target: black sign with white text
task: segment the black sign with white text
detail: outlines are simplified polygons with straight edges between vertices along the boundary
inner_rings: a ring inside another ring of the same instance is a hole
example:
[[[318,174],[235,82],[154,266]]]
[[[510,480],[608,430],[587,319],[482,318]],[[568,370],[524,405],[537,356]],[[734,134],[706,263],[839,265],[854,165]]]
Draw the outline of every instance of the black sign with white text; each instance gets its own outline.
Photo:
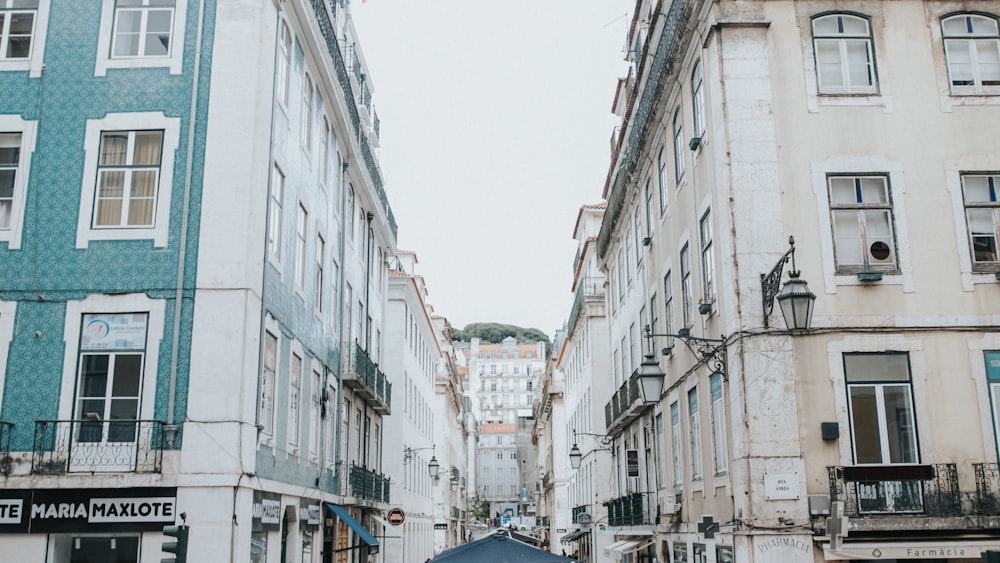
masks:
[[[87,532],[160,530],[164,524],[174,524],[176,513],[176,488],[126,488],[122,489],[52,489],[30,490],[0,490],[0,533],[20,533]]]
[[[628,449],[626,452],[627,477],[639,477],[639,452],[635,449]]]

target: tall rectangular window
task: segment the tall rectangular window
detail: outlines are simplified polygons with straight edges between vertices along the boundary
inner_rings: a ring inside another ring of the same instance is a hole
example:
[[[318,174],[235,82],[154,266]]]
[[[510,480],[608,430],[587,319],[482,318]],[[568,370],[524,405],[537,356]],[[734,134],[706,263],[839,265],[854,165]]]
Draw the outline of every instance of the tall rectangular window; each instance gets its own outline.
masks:
[[[0,229],[4,230],[11,229],[15,197],[15,188],[17,184],[17,174],[20,162],[21,133],[0,133]]]
[[[709,302],[714,301],[716,296],[715,277],[715,268],[713,242],[713,228],[711,215],[711,211],[706,211],[700,222],[700,235],[704,301]]]
[[[325,253],[325,243],[322,234],[317,233],[316,246],[314,288],[314,308],[317,313],[322,313],[324,309],[325,287],[326,281],[324,277]]]
[[[715,373],[710,377],[713,442],[715,465],[715,474],[720,475],[726,473],[728,468],[728,454],[727,447],[723,390],[723,379],[721,373]]]
[[[311,152],[312,147],[313,127],[314,95],[314,88],[312,79],[308,73],[305,73],[303,84],[303,97],[301,115],[301,127],[302,143],[307,152]]]
[[[645,189],[645,219],[646,225],[645,234],[647,238],[652,234],[654,225],[653,220],[653,203],[652,182],[652,178],[647,178]]]
[[[161,162],[163,130],[149,131],[102,131],[101,135],[97,173],[97,190],[94,208],[93,227],[153,227]]]
[[[675,178],[679,185],[680,180],[683,176],[685,171],[684,150],[685,145],[683,137],[683,126],[681,109],[679,106],[675,112],[673,123],[673,134],[675,169]]]
[[[892,208],[887,177],[881,176],[830,176],[828,180],[835,247],[835,256],[839,273],[853,273],[863,271],[896,271],[896,261]]]
[[[666,170],[667,166],[667,153],[666,146],[661,146],[658,156],[657,162],[658,178],[657,182],[658,186],[659,202],[661,215],[667,211],[668,205],[667,174]]]
[[[271,208],[269,212],[268,244],[269,252],[273,258],[280,261],[282,257],[282,220],[285,180],[285,176],[279,167],[275,165],[272,171],[273,173],[271,183]]]
[[[650,317],[648,326],[651,333],[655,334],[659,333],[658,328],[658,308],[657,297],[655,292],[651,295],[649,305]],[[650,350],[650,352],[655,352],[655,350]]]
[[[845,377],[848,385],[849,403],[855,459],[857,464],[919,463],[912,397],[912,386],[907,353],[889,353],[857,353],[844,355]]]
[[[637,205],[633,215],[633,243],[635,255],[634,256],[635,263],[636,268],[642,259],[642,220],[639,206]]]
[[[300,424],[300,396],[303,362],[302,357],[297,354],[292,354],[289,376],[288,430],[288,443],[297,451],[301,429]]]
[[[292,37],[286,22],[283,19],[280,24],[278,42],[278,52],[276,57],[275,82],[276,95],[279,102],[287,105],[290,87],[289,80],[290,73],[293,42]]]
[[[679,260],[680,264],[682,301],[682,321],[684,329],[692,326],[693,312],[693,291],[691,277],[689,245],[685,244],[681,250]]]
[[[673,318],[674,302],[672,287],[672,271],[668,269],[664,276],[663,281],[664,300],[665,304],[664,313],[664,332],[668,334],[674,334]],[[672,339],[670,339],[664,344],[667,346],[672,346]]]
[[[114,25],[111,50],[113,58],[142,57],[168,57],[170,52],[175,0],[116,0],[115,4]]]
[[[876,86],[873,43],[868,19],[848,14],[828,14],[812,19],[813,44],[815,53],[818,87],[819,94],[872,94],[876,92]]]
[[[0,0],[0,60],[8,60],[29,59],[31,55],[32,39],[35,32],[35,25],[38,7],[38,0]]]
[[[262,433],[268,435],[274,435],[274,402],[277,360],[278,338],[269,331],[266,331],[264,340],[259,411],[260,413],[259,419],[262,427]]]
[[[331,127],[327,116],[323,115],[322,119],[321,160],[320,176],[323,186],[329,186],[329,181],[331,157],[330,151],[331,143]]]
[[[308,213],[304,206],[300,204],[297,211],[296,228],[296,239],[294,259],[295,285],[300,291],[304,291],[305,287],[306,271],[306,233],[308,221]]]
[[[950,16],[942,20],[942,27],[946,59],[952,94],[979,95],[1000,93],[1000,27],[996,18],[982,14],[973,14],[969,13]]]
[[[987,272],[995,272],[1000,265],[998,255],[998,239],[1000,239],[1000,201],[997,196],[1000,189],[1000,175],[980,175],[968,174],[962,176],[962,185],[968,233],[974,271]]]
[[[681,490],[683,483],[682,444],[681,438],[680,417],[679,406],[678,402],[673,402],[670,406],[671,440],[673,479],[675,490]]]
[[[706,128],[705,117],[705,97],[703,85],[703,74],[701,61],[697,61],[692,72],[692,106],[694,122],[694,136],[699,138],[704,136]]]
[[[310,390],[310,410],[309,433],[309,449],[310,457],[316,459],[318,455],[320,439],[320,420],[322,396],[322,378],[319,370],[313,369]]]
[[[697,480],[702,479],[702,456],[701,435],[699,405],[698,401],[697,388],[694,388],[688,391],[688,403],[690,434],[690,439],[692,479]]]

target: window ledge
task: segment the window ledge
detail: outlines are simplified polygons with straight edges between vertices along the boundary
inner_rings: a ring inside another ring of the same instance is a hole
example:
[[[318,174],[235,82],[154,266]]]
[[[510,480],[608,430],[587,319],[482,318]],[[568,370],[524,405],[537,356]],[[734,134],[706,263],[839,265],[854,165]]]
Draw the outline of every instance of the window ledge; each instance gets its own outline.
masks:
[[[882,272],[857,272],[857,279],[862,282],[877,282],[882,281],[883,277]]]

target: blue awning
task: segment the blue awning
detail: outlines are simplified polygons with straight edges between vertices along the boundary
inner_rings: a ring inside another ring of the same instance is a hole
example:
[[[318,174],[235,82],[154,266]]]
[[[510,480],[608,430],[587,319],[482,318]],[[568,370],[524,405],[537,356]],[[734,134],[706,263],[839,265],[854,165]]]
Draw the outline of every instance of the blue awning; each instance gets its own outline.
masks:
[[[351,515],[345,507],[332,503],[325,503],[328,508],[353,530],[360,540],[369,546],[368,553],[373,554],[378,553],[379,549],[379,543],[377,539],[355,519]]]

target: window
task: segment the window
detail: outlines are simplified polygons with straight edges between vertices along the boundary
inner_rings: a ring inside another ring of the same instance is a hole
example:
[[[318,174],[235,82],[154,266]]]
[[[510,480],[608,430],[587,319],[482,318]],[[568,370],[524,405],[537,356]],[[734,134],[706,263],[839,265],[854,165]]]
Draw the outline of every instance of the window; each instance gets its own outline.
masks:
[[[690,433],[692,480],[698,480],[702,478],[701,441],[701,435],[699,409],[697,391],[697,387],[688,391],[688,401]]]
[[[658,313],[657,298],[655,292],[651,295],[649,304],[650,318],[648,326],[651,333],[656,334],[658,333],[658,319],[657,315]],[[652,348],[649,352],[656,352]]]
[[[265,335],[262,361],[260,401],[259,406],[259,421],[262,427],[262,434],[273,435],[274,427],[274,396],[276,376],[278,340],[276,336],[269,331],[265,331]]]
[[[300,204],[297,211],[296,226],[296,235],[294,261],[294,273],[295,285],[298,290],[304,291],[305,287],[306,271],[306,233],[308,221],[308,212],[302,204]]]
[[[684,174],[685,169],[684,162],[684,150],[683,129],[681,109],[678,107],[675,112],[673,123],[674,137],[673,136],[674,147],[675,169],[675,180],[679,183]]]
[[[153,223],[158,180],[160,171],[163,130],[148,131],[102,131],[97,174],[97,189],[92,228],[151,227]]]
[[[714,283],[714,268],[713,229],[710,211],[706,211],[701,220],[700,225],[702,268],[704,285],[703,289],[704,293],[704,299],[709,302],[714,301],[716,294],[716,289]]]
[[[635,262],[636,266],[641,262],[642,254],[642,246],[641,242],[643,237],[641,233],[642,227],[642,221],[639,206],[637,205],[634,212],[633,223],[633,237],[635,253]]]
[[[314,287],[314,308],[317,313],[323,313],[323,306],[325,287],[324,273],[325,251],[325,242],[322,235],[317,232],[316,249],[316,257]]]
[[[307,72],[304,76],[302,109],[301,114],[301,127],[302,143],[307,153],[312,151],[312,139],[314,92],[313,81]]]
[[[276,96],[279,102],[287,105],[289,92],[289,79],[291,64],[292,45],[293,47],[292,37],[286,22],[281,20],[278,41],[278,52],[276,57],[275,82]]]
[[[349,184],[348,197],[345,211],[347,222],[347,231],[349,239],[353,241],[355,234],[355,193],[352,185]]]
[[[53,563],[86,563],[140,561],[140,534],[104,534],[100,535],[82,534],[51,534],[49,538],[49,558],[45,561]]]
[[[723,379],[721,373],[715,373],[710,377],[713,442],[715,463],[715,474],[720,475],[726,473],[728,468],[728,457],[726,435],[724,403],[723,398]]]
[[[0,241],[6,241],[9,249],[20,249],[24,212],[30,165],[34,151],[37,121],[24,121],[17,115],[1,115],[0,120]]]
[[[269,214],[268,241],[268,246],[271,257],[276,261],[280,262],[282,255],[282,208],[284,197],[285,176],[280,168],[276,164],[273,169],[271,192],[271,208]]]
[[[320,439],[320,415],[322,396],[322,380],[320,370],[313,369],[312,374],[310,393],[310,410],[309,433],[309,451],[311,459],[318,459],[318,455]]]
[[[682,448],[679,414],[679,405],[676,401],[670,404],[671,434],[671,444],[673,475],[673,479],[675,490],[681,490],[683,483],[683,476],[681,452]]]
[[[835,256],[839,273],[851,273],[865,271],[895,271],[896,265],[892,212],[887,178],[882,176],[830,176],[829,181],[830,202],[834,235]]]
[[[819,94],[876,94],[876,86],[873,45],[869,21],[862,17],[846,14],[829,14],[813,18],[812,23],[813,42],[816,60],[818,87]]]
[[[649,178],[646,182],[645,189],[645,216],[646,228],[645,233],[648,238],[652,234],[654,223],[653,225],[652,201],[653,197],[651,184],[653,179]]]
[[[168,241],[174,159],[179,144],[180,118],[167,118],[161,113],[150,112],[129,114],[108,114],[105,118],[86,121],[84,169],[76,248],[85,248],[94,240],[153,240],[155,247],[165,247]]]
[[[95,74],[103,77],[109,68],[169,67],[171,74],[181,74],[187,2],[172,0],[102,0],[101,22]]]
[[[995,272],[1000,266],[1000,258],[998,258],[998,238],[1000,238],[1000,201],[998,201],[998,184],[1000,184],[1000,175],[962,175],[962,185],[970,247],[973,261],[973,271]]]
[[[331,140],[331,128],[327,116],[323,114],[322,121],[321,156],[321,163],[320,174],[321,182],[324,187],[329,185],[330,164],[331,156],[330,152]]]
[[[659,202],[661,215],[667,212],[668,205],[667,182],[666,174],[667,160],[666,146],[661,146],[658,157],[658,182]]]
[[[690,260],[690,254],[689,247],[686,243],[681,250],[680,255],[680,271],[681,277],[682,305],[682,323],[684,328],[688,328],[692,326],[693,312],[693,291],[691,279]]]
[[[297,455],[300,431],[300,396],[303,361],[301,356],[293,353],[290,367],[289,380],[288,428],[288,442],[292,449],[292,454]]]
[[[34,34],[38,5],[38,0],[0,0],[0,60],[29,59],[31,51],[32,38]]]
[[[171,31],[173,22],[174,0],[115,0],[114,26],[111,51],[113,58],[136,57],[165,57],[170,53]]]
[[[904,353],[857,353],[844,355],[845,378],[847,382],[855,462],[861,464],[918,463],[917,446],[908,355]]]
[[[30,77],[37,77],[41,75],[50,0],[0,0],[0,71],[30,71]]]
[[[943,19],[942,26],[944,45],[950,85],[952,94],[969,94],[973,95],[992,94],[1000,94],[1000,36],[997,19],[989,16],[974,14],[960,14]]]
[[[663,283],[665,307],[664,312],[664,332],[668,334],[673,334],[673,307],[672,274],[671,270],[667,270],[664,276]],[[669,339],[666,343],[667,347],[672,345],[672,339]]]
[[[694,126],[694,136],[699,138],[703,137],[706,129],[705,116],[705,100],[701,61],[695,63],[692,73],[692,95]]]

